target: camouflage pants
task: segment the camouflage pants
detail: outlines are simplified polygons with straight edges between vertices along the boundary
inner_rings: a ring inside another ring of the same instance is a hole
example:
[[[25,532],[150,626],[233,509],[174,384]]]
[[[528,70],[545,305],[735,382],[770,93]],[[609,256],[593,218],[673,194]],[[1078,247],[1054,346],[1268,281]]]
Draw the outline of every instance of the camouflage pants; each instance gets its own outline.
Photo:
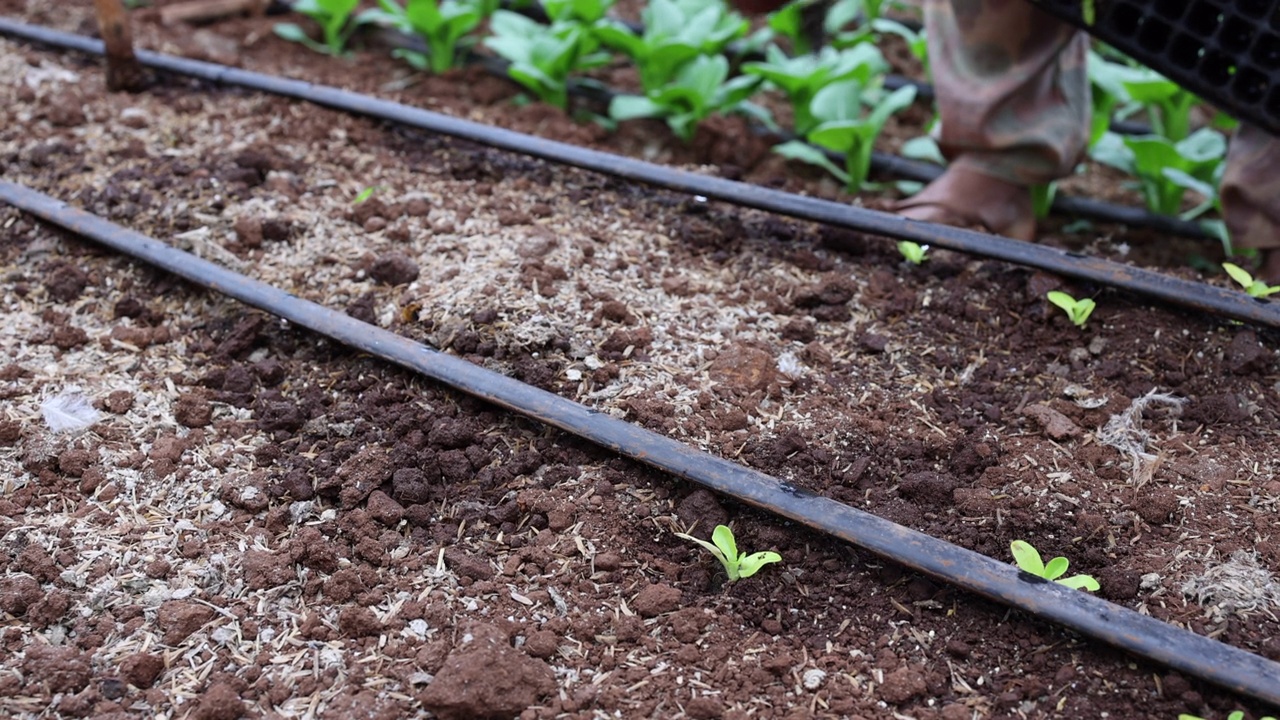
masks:
[[[939,142],[945,155],[958,165],[1021,184],[1043,183],[1069,174],[1084,155],[1089,135],[1091,98],[1086,66],[1088,36],[1021,0],[923,0],[930,55],[942,122]],[[1244,125],[1233,139],[1221,188],[1225,219],[1237,246],[1259,248],[1280,247],[1280,140],[1259,129]]]

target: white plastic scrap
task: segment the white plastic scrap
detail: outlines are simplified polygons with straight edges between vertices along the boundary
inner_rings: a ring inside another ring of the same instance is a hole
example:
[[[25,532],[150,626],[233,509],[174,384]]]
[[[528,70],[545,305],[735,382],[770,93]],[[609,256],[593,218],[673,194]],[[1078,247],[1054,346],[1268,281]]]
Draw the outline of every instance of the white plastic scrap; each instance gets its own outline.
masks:
[[[1103,444],[1115,448],[1132,460],[1134,476],[1140,478],[1149,475],[1157,456],[1148,452],[1151,435],[1141,426],[1144,416],[1161,409],[1166,416],[1178,417],[1185,399],[1152,390],[1142,397],[1134,399],[1124,412],[1111,416],[1105,426],[1098,431],[1096,437]]]
[[[44,401],[41,406],[42,415],[49,428],[55,433],[83,431],[98,421],[101,416],[77,387],[71,386],[61,393]]]

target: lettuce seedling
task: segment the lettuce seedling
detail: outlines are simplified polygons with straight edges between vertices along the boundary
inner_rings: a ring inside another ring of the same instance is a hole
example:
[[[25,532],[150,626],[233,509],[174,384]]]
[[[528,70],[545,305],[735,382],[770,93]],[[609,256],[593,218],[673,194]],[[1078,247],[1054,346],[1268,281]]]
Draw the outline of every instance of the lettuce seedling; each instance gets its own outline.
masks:
[[[1189,189],[1207,195],[1206,202],[1183,217],[1189,219],[1213,206],[1216,196],[1215,186],[1226,154],[1227,144],[1223,134],[1208,128],[1203,128],[1176,143],[1157,135],[1121,137],[1113,133],[1106,132],[1090,152],[1095,160],[1137,176],[1147,207],[1155,212],[1172,215],[1180,214],[1184,192]]]
[[[730,581],[753,576],[766,564],[779,562],[783,559],[778,553],[767,551],[754,553],[749,555],[745,553],[739,554],[733,532],[730,528],[724,525],[717,525],[712,534],[712,542],[708,542],[684,533],[674,533],[677,537],[695,542],[708,550],[724,567]]]
[[[1229,276],[1243,288],[1248,295],[1257,298],[1264,298],[1280,291],[1280,285],[1272,286],[1261,280],[1257,280],[1246,270],[1230,262],[1224,262],[1222,266]]]
[[[1077,327],[1083,327],[1096,307],[1095,301],[1089,298],[1077,300],[1067,293],[1059,291],[1051,291],[1046,295],[1049,301],[1062,309]]]
[[[819,124],[806,136],[809,143],[791,141],[775,146],[774,151],[790,159],[796,159],[823,167],[844,182],[848,191],[852,193],[862,190],[868,176],[875,142],[888,118],[894,113],[910,105],[915,98],[916,90],[914,86],[905,86],[885,96],[878,88],[865,93],[857,81],[843,81],[827,85],[816,94],[811,104],[811,112]],[[845,156],[845,168],[837,167],[820,148],[824,148]],[[873,98],[877,96],[881,98],[870,105],[870,112],[862,116],[862,98]]]
[[[789,58],[776,46],[767,47],[765,61],[743,63],[743,73],[760,77],[783,92],[791,102],[794,120],[793,131],[803,137],[819,124],[811,109],[814,97],[822,88],[835,82],[854,81],[865,87],[888,71],[889,67],[880,50],[867,43],[843,51],[824,46],[818,53]]]
[[[358,0],[299,0],[292,5],[292,10],[309,18],[318,24],[322,30],[324,43],[319,43],[311,39],[301,27],[293,23],[278,23],[273,28],[273,32],[279,37],[302,44],[315,51],[336,56],[342,55],[345,51],[346,45],[357,25],[349,22],[352,14],[358,5]]]
[[[901,255],[909,262],[915,265],[921,265],[927,258],[927,253],[930,245],[921,245],[912,241],[904,241],[897,242],[897,248]]]
[[[1074,589],[1083,589],[1089,591],[1098,591],[1101,585],[1092,577],[1087,575],[1077,575],[1066,578],[1060,578],[1069,568],[1069,561],[1064,557],[1055,557],[1047,565],[1042,561],[1040,553],[1030,544],[1021,540],[1016,540],[1011,543],[1010,548],[1018,568],[1029,573]]]
[[[474,38],[468,37],[486,17],[486,10],[481,3],[468,0],[408,0],[403,8],[394,0],[378,0],[380,8],[364,11],[360,16],[360,22],[373,22],[389,26],[406,33],[417,34],[427,42],[429,52],[425,54],[410,50],[400,49],[393,52],[394,56],[404,59],[417,69],[439,74],[458,66],[461,52],[474,43]]]
[[[610,60],[608,53],[594,52],[598,46],[586,27],[575,22],[557,22],[549,27],[514,12],[499,10],[491,17],[490,26],[494,34],[484,40],[484,44],[500,56],[510,61],[509,76],[531,91],[544,102],[564,110],[568,104],[568,79],[572,72],[601,66]]]
[[[745,36],[750,24],[740,15],[727,9],[720,0],[652,0],[641,13],[644,26],[643,34],[639,35],[621,22],[605,19],[594,28],[594,33],[604,45],[618,50],[634,60],[639,70],[641,84],[646,94],[659,90],[674,78],[682,67],[700,55],[715,55],[721,53],[730,42]]]
[[[609,116],[617,121],[640,118],[664,118],[674,133],[686,142],[692,140],[697,124],[714,112],[725,113],[735,111],[761,116],[764,111],[746,102],[762,80],[758,77],[743,75],[728,80],[729,62],[723,55],[706,56],[702,55],[695,58],[680,69],[667,85],[651,91],[645,96],[620,95],[613,98],[609,108]]]

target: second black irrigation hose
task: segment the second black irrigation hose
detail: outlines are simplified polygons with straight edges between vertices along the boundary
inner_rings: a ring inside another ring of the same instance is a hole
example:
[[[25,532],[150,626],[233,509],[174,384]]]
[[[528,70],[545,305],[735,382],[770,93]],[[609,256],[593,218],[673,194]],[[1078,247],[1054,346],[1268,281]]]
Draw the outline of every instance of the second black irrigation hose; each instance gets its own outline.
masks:
[[[591,441],[620,454],[845,541],[914,570],[1113,645],[1124,650],[1249,697],[1280,706],[1280,664],[1022,571],[1014,566],[927,535],[825,497],[812,494],[779,479],[701,451],[661,435],[452,356],[209,262],[18,184],[0,181],[0,199],[41,219],[155,266],[202,287],[221,293],[465,393]]]
[[[1280,327],[1280,304],[1250,297],[1240,291],[1224,289],[1102,259],[964,229],[913,220],[891,214],[704,175],[502,129],[331,87],[146,51],[137,52],[139,60],[147,67],[221,84],[257,90],[470,141],[558,163],[779,214],[1014,263],[1081,280],[1110,286],[1172,304],[1273,327]],[[102,54],[102,41],[0,18],[0,33],[66,49]]]

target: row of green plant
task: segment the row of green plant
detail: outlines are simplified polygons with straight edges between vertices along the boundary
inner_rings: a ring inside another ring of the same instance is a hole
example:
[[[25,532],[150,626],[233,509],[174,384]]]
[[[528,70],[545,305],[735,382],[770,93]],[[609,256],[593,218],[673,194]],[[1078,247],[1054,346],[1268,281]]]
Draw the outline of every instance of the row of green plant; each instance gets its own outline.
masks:
[[[778,553],[770,551],[750,553],[740,552],[732,529],[724,525],[719,525],[713,530],[711,543],[685,533],[674,533],[679,538],[696,543],[708,551],[720,563],[726,574],[728,581],[733,582],[754,576],[767,564],[782,562],[782,557]],[[1018,568],[1031,575],[1075,589],[1093,592],[1100,590],[1101,586],[1093,576],[1080,574],[1064,577],[1070,565],[1068,558],[1057,556],[1046,563],[1037,549],[1026,541],[1016,540],[1010,543],[1010,551]],[[1244,720],[1244,711],[1234,711],[1228,715],[1227,720]],[[1204,720],[1197,716],[1181,713],[1177,720]],[[1260,720],[1277,720],[1269,716]]]
[[[749,553],[739,551],[732,529],[724,525],[719,525],[713,530],[711,543],[686,533],[674,533],[679,538],[696,543],[711,553],[724,569],[728,580],[732,582],[753,576],[767,564],[782,562],[782,556],[772,551]],[[1097,592],[1101,586],[1092,576],[1079,575],[1063,578],[1070,563],[1065,557],[1055,557],[1047,563],[1043,562],[1040,554],[1028,541],[1016,540],[1009,545],[1015,564],[1023,571],[1044,579],[1056,582],[1071,588]]]
[[[377,8],[356,12],[359,0],[300,0],[293,8],[317,23],[323,39],[314,41],[296,24],[281,23],[275,32],[322,52],[341,55],[357,27],[374,23],[422,38],[429,51],[395,50],[395,55],[419,69],[440,73],[457,66],[478,43],[510,62],[508,74],[538,100],[568,110],[570,79],[589,82],[589,73],[624,56],[637,67],[642,94],[616,96],[610,104],[606,123],[642,118],[663,118],[678,137],[689,142],[701,122],[713,114],[744,113],[775,129],[774,119],[750,98],[763,88],[779,91],[790,101],[794,139],[775,148],[782,155],[827,169],[853,192],[865,187],[875,140],[890,117],[916,100],[910,87],[888,93],[882,85],[889,66],[875,43],[882,34],[899,35],[927,68],[928,61],[923,34],[882,16],[885,0],[838,0],[827,11],[822,26],[830,45],[811,53],[802,18],[805,2],[793,2],[768,17],[765,28],[752,34],[747,20],[718,0],[651,0],[643,10],[641,31],[607,16],[613,0],[545,0],[546,24],[498,7],[497,0],[380,0]],[[1191,129],[1195,96],[1154,72],[1119,57],[1094,52],[1088,62],[1094,97],[1091,157],[1133,176],[1150,210],[1193,219],[1218,206],[1217,190],[1226,151],[1224,134],[1213,128]],[[1107,130],[1114,118],[1142,117],[1152,126],[1150,135],[1121,136]],[[1037,212],[1046,213],[1055,189],[1037,188]],[[942,160],[924,138],[913,144],[918,156]],[[1198,194],[1203,201],[1183,213],[1187,190]],[[747,54],[763,55],[763,60],[740,62]]]
[[[1055,290],[1047,293],[1046,297],[1048,301],[1062,310],[1075,326],[1083,328],[1096,307],[1096,301],[1090,298],[1077,299],[1067,293]],[[1251,297],[1263,299],[1280,292],[1280,285],[1271,285],[1254,277],[1246,270],[1233,263],[1223,262],[1222,268],[1231,279],[1236,282],[1240,289]],[[896,247],[906,262],[919,266],[928,259],[928,245],[923,245],[910,241],[899,241]]]

